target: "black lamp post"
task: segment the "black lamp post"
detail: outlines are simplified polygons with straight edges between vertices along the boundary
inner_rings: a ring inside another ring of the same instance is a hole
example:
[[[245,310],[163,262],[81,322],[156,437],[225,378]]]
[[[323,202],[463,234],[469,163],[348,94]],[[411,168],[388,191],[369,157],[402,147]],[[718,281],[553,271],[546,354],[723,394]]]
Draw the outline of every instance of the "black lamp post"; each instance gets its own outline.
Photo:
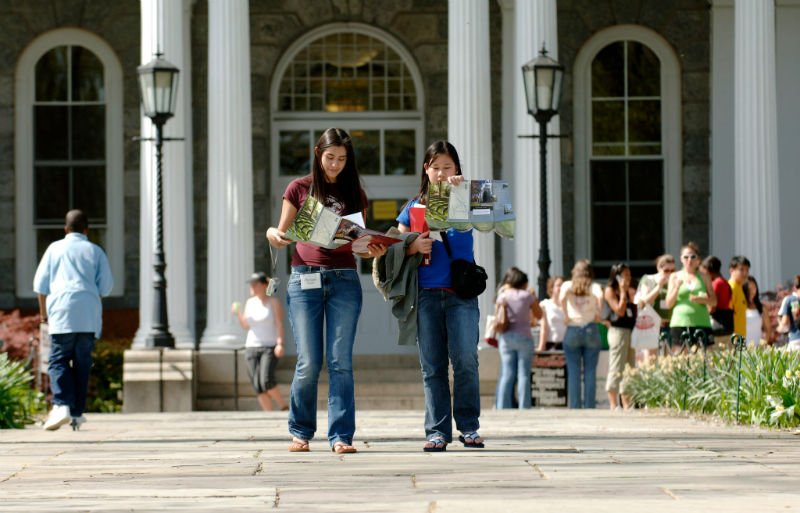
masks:
[[[143,109],[145,115],[151,119],[156,129],[156,136],[155,140],[157,165],[156,182],[156,244],[154,252],[154,294],[152,327],[145,341],[146,347],[154,348],[163,347],[173,348],[175,344],[173,336],[169,331],[167,306],[165,269],[166,265],[163,243],[162,196],[162,149],[163,141],[168,140],[163,137],[163,124],[174,115],[179,71],[175,66],[161,58],[161,53],[156,53],[155,58],[148,63],[137,68]]]
[[[547,125],[551,118],[557,114],[559,104],[564,67],[548,56],[546,50],[543,46],[539,56],[535,59],[522,66],[523,79],[528,111],[539,124],[540,164],[540,246],[538,262],[539,269],[538,286],[538,294],[540,299],[546,297],[547,282],[549,278],[549,267],[551,263],[548,242],[547,180],[546,160],[548,135]]]

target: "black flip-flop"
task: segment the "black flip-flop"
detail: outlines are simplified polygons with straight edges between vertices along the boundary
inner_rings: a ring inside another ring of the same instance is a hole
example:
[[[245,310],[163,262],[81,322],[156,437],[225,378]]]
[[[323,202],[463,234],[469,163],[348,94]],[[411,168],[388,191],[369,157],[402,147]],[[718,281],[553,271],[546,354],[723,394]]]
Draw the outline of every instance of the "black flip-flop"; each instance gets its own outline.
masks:
[[[465,448],[484,448],[484,442],[476,442],[477,439],[482,437],[476,432],[464,434],[459,436],[459,440]],[[471,442],[467,442],[468,439]]]
[[[429,443],[435,444],[431,447],[423,447],[424,452],[446,452],[447,443],[443,437],[434,437],[428,440],[427,440],[426,444]]]

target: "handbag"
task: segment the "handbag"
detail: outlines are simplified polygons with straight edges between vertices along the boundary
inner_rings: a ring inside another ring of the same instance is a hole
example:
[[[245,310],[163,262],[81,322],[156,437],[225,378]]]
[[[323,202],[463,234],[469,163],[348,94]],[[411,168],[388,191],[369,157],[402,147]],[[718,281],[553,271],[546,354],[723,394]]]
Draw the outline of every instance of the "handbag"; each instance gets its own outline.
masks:
[[[497,303],[495,309],[494,323],[494,327],[495,333],[502,333],[506,332],[509,328],[510,324],[508,313],[508,308],[506,302],[502,301]]]
[[[647,304],[643,308],[639,310],[636,319],[636,323],[633,329],[631,339],[631,347],[638,349],[654,349],[658,347],[658,343],[661,323],[661,318],[651,305]]]
[[[464,299],[470,299],[479,296],[486,288],[486,284],[488,276],[484,268],[473,262],[469,262],[462,259],[453,259],[446,232],[442,232],[442,241],[451,260],[450,268],[451,272],[452,288],[458,296]]]

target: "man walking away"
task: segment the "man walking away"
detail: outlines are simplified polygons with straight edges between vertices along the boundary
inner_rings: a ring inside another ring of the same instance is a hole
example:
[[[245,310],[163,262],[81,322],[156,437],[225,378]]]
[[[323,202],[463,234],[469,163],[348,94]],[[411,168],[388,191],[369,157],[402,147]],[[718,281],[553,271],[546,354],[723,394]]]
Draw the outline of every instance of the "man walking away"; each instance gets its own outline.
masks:
[[[38,295],[40,314],[43,322],[48,323],[52,344],[48,371],[50,378],[53,407],[44,425],[45,430],[55,430],[70,422],[75,430],[86,420],[83,414],[85,408],[94,342],[100,336],[102,323],[102,311],[101,296],[106,296],[112,291],[113,281],[107,256],[100,247],[88,241],[87,235],[89,226],[87,217],[81,210],[70,210],[66,216],[64,238],[51,244],[45,252],[35,274],[33,288]]]

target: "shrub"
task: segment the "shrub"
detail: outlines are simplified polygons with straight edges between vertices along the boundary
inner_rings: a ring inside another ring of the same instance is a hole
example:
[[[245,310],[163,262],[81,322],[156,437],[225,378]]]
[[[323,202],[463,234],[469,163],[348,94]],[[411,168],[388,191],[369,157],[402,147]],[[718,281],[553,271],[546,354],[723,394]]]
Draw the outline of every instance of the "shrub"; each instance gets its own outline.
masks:
[[[800,352],[787,352],[769,348],[742,351],[741,357],[741,377],[738,371],[740,355],[732,350],[708,353],[705,359],[700,352],[654,359],[635,369],[627,369],[625,375],[627,389],[637,403],[650,407],[665,407],[685,411],[714,414],[729,422],[742,421],[757,425],[788,427],[800,425]],[[739,390],[737,419],[737,389]]]
[[[25,424],[33,423],[35,415],[44,409],[44,395],[32,389],[30,385],[33,377],[23,362],[11,360],[7,353],[0,353],[0,429],[17,428],[23,428]]]
[[[125,350],[130,348],[132,341],[128,339],[102,339],[97,341],[93,353],[93,366],[89,384],[89,390],[87,400],[87,412],[103,412],[108,413],[121,411],[122,403],[121,397],[123,372],[123,355]]]

